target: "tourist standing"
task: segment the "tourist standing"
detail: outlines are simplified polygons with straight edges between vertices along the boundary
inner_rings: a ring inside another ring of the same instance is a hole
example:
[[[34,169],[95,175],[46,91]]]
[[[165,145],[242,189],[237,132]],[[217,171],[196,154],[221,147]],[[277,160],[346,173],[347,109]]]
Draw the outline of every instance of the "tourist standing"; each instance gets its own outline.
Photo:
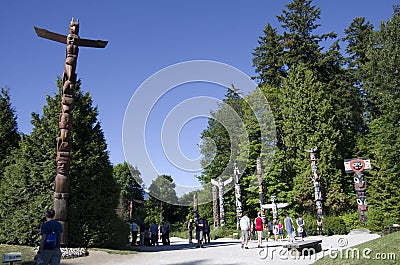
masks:
[[[210,241],[210,225],[207,219],[204,219],[204,243],[208,243],[209,245]]]
[[[283,225],[279,219],[278,222],[279,236],[280,240],[283,240],[284,231],[283,230]]]
[[[257,217],[254,222],[255,224],[255,229],[257,232],[258,244],[258,248],[262,248],[262,244],[263,228],[263,221],[261,217],[261,213],[259,211]]]
[[[190,219],[187,224],[188,235],[189,243],[190,245],[192,242],[192,238],[193,234],[192,236],[193,226],[193,219]]]
[[[140,221],[139,225],[140,231],[140,245],[143,246],[144,246],[145,232],[145,225],[143,221]]]
[[[245,249],[248,249],[249,230],[250,226],[250,220],[248,216],[248,212],[246,210],[240,220],[240,225],[242,236],[242,241],[241,248],[245,247]]]
[[[62,232],[62,225],[58,221],[54,220],[55,212],[53,209],[50,209],[45,212],[46,222],[42,224],[41,229],[41,235],[42,237],[40,241],[39,249],[36,256],[35,255],[36,264],[41,265],[59,265],[60,263],[62,253],[60,249],[60,241]],[[55,234],[54,243],[52,246],[48,246],[45,244],[46,238],[50,234]]]
[[[318,216],[317,223],[317,230],[319,235],[322,236],[322,229],[323,223],[321,218],[319,217]]]
[[[294,240],[294,231],[293,222],[288,213],[286,213],[286,218],[284,220],[285,229],[287,233],[289,238],[289,242],[293,242]]]
[[[268,234],[269,236],[273,236],[273,219],[271,218],[268,222]],[[268,242],[268,237],[267,240]]]
[[[196,236],[197,244],[196,248],[203,248],[204,230],[204,222],[203,218],[199,217],[201,216],[199,214],[198,216],[195,220],[196,232]]]
[[[279,236],[279,231],[278,222],[277,219],[274,223],[273,229],[274,239],[276,241],[277,241]]]
[[[163,245],[170,245],[170,241],[169,237],[170,231],[170,225],[168,221],[165,221],[163,225],[162,226],[162,239]]]
[[[296,220],[297,225],[298,229],[298,233],[302,240],[303,241],[304,241],[305,233],[306,233],[304,227],[305,224],[304,219],[303,219],[301,214],[299,214],[297,219]]]
[[[138,233],[139,229],[139,227],[135,221],[133,221],[131,227],[132,240],[131,244],[132,246],[136,246]]]
[[[158,245],[156,246],[160,245],[158,243],[158,226],[154,221],[150,227],[151,239],[151,245],[153,246]]]

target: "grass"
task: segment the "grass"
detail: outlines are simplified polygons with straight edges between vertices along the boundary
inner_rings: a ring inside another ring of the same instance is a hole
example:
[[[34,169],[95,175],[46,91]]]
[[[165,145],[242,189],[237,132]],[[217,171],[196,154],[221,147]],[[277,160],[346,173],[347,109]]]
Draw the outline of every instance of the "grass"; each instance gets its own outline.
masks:
[[[21,252],[22,254],[22,264],[25,265],[32,265],[35,263],[33,262],[35,254],[34,249],[33,247],[25,246],[10,245],[0,244],[0,253],[2,254],[12,252]]]
[[[338,264],[343,265],[360,265],[391,264],[400,264],[400,232],[396,232],[386,236],[355,246],[346,251],[346,250],[336,253],[338,255],[326,256],[313,264],[317,265],[334,265]],[[357,256],[357,251],[359,254],[359,259]]]
[[[35,254],[34,249],[33,247],[16,245],[12,245],[0,244],[0,254],[2,254],[12,252],[21,252],[22,254],[22,265],[34,265],[34,258]],[[90,248],[92,249],[89,249],[89,256],[91,250],[94,251],[102,251],[106,252],[110,254],[117,254],[122,255],[135,254],[138,252],[137,251],[130,249],[121,249],[123,250],[114,249]]]

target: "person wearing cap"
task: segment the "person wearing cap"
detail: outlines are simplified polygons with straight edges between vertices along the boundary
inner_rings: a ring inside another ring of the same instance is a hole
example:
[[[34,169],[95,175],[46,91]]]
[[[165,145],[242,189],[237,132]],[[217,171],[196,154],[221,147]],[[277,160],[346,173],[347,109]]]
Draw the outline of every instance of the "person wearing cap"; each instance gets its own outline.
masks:
[[[54,220],[55,215],[55,211],[53,209],[49,209],[45,211],[46,222],[42,224],[41,229],[41,234],[42,238],[41,238],[38,252],[35,258],[37,265],[59,265],[61,260],[61,256],[62,254],[60,248],[60,242],[62,231],[62,226],[60,222]],[[45,248],[45,242],[47,234],[54,233],[56,234],[56,241],[55,248],[51,249]]]

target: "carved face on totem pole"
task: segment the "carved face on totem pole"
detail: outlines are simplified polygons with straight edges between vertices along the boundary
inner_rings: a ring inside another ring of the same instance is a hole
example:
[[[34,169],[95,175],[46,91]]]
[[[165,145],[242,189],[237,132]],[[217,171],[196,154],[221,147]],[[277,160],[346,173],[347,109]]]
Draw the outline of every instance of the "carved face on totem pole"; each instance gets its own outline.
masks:
[[[366,213],[368,210],[366,195],[366,185],[364,175],[360,172],[356,172],[354,178],[354,182],[358,207],[359,217],[361,222],[366,222]]]
[[[69,34],[73,34],[78,35],[79,33],[79,21],[74,21],[74,18],[72,18],[72,19],[69,26]]]

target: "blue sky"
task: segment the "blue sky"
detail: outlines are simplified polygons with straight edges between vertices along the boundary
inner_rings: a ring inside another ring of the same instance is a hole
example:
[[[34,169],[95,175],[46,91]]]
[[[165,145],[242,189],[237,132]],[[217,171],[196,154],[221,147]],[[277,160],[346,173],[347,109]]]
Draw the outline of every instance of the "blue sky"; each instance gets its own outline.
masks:
[[[32,112],[40,113],[45,101],[46,95],[54,95],[57,91],[55,83],[57,76],[61,76],[65,57],[65,45],[38,38],[33,29],[33,25],[63,34],[67,34],[69,21],[74,17],[80,20],[80,36],[84,38],[109,40],[109,45],[104,49],[80,48],[77,69],[78,77],[82,79],[83,91],[89,91],[99,111],[99,117],[107,142],[112,164],[121,163],[125,160],[122,141],[122,128],[125,111],[134,92],[147,78],[166,67],[178,63],[191,60],[212,60],[222,62],[237,68],[250,76],[254,75],[252,64],[252,51],[257,45],[265,24],[269,22],[276,27],[280,26],[275,18],[289,1],[268,0],[238,1],[215,0],[193,1],[101,1],[29,1],[16,0],[2,2],[0,19],[3,25],[1,47],[3,61],[0,65],[0,86],[10,88],[11,100],[18,117],[18,125],[21,132],[29,134],[32,128],[30,121]],[[322,9],[320,32],[335,31],[341,36],[354,17],[364,16],[376,26],[383,20],[390,18],[393,4],[399,3],[394,0],[375,1],[371,0],[338,0],[334,1],[318,0],[313,3]],[[164,106],[168,111],[181,100],[195,96],[206,95],[222,99],[226,89],[212,85],[189,85],[188,88],[163,97],[158,106],[162,110]],[[179,140],[182,151],[189,159],[195,159],[198,155],[199,134],[207,123],[204,117],[189,121],[182,129]],[[159,172],[175,176],[184,175],[188,176],[187,172],[180,172],[176,167],[169,165],[166,159],[159,159],[157,154],[152,162],[158,165]],[[148,120],[154,128],[154,138],[159,138],[157,130],[160,126],[151,123],[161,123],[161,119]],[[163,156],[159,146],[149,151]],[[181,181],[185,185],[193,182],[193,175],[189,174],[190,181]]]

